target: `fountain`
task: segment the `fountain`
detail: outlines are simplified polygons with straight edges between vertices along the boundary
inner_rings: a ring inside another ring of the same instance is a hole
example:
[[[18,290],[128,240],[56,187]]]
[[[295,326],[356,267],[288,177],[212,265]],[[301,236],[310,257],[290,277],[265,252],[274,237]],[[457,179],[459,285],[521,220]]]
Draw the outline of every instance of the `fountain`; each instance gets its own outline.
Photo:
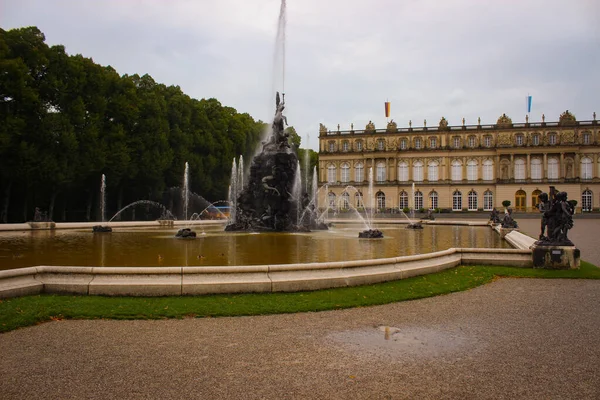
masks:
[[[368,195],[370,214],[371,212],[370,218],[367,218],[367,221],[369,228],[359,233],[359,238],[370,239],[383,238],[383,234],[380,230],[372,228],[373,217],[374,201],[375,203],[374,194],[373,169],[372,166],[369,170],[369,180]],[[364,214],[368,216],[369,212],[368,209]]]
[[[189,195],[189,167],[188,162],[185,162],[184,177],[183,179],[182,194],[183,212],[184,220],[188,219]]]
[[[138,200],[127,205],[114,214],[108,222],[112,222],[115,218],[128,209],[134,207],[138,205],[143,205],[157,207],[162,210],[162,214],[160,219],[174,219],[172,214],[163,204],[156,202],[148,200]]]
[[[102,224],[105,220],[106,196],[106,178],[105,174],[102,174],[101,177],[100,200],[100,217]],[[91,229],[95,233],[101,233],[112,232],[112,228],[108,226],[100,225],[96,225]]]

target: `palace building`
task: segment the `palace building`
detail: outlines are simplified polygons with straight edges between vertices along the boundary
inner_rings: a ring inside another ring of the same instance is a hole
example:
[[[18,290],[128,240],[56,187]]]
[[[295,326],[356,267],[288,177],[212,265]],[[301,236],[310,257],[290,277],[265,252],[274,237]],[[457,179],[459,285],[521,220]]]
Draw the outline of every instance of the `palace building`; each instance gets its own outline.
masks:
[[[502,209],[503,200],[510,200],[513,210],[524,212],[537,211],[538,195],[549,190],[549,186],[556,186],[557,190],[568,192],[569,200],[577,200],[577,212],[600,210],[600,129],[594,112],[593,120],[579,121],[567,110],[560,117],[558,122],[546,122],[544,115],[541,122],[513,123],[509,117],[503,114],[494,125],[468,125],[450,126],[443,116],[437,127],[418,127],[398,128],[394,121],[388,122],[386,130],[378,129],[370,122],[361,130],[338,131],[331,131],[321,124],[319,139],[319,186],[327,184],[327,189],[319,192],[319,205],[328,204],[339,209],[364,206],[361,202],[363,194],[366,202],[369,184],[369,172],[373,173],[373,187],[374,207],[381,211],[401,208],[447,209],[454,211],[489,211],[495,208]]]

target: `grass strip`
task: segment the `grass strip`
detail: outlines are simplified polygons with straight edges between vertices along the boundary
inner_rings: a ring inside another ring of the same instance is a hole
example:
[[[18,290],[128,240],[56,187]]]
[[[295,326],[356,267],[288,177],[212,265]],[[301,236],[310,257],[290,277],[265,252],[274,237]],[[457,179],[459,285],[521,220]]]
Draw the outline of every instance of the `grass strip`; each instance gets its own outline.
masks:
[[[63,319],[152,319],[262,315],[284,313],[309,312],[378,305],[446,294],[466,290],[490,282],[497,277],[548,278],[573,278],[600,279],[600,268],[582,261],[580,270],[551,270],[489,266],[462,266],[437,273],[395,281],[363,286],[329,289],[310,292],[243,294],[167,297],[118,297],[51,295],[39,295],[0,300],[0,333],[52,320]]]

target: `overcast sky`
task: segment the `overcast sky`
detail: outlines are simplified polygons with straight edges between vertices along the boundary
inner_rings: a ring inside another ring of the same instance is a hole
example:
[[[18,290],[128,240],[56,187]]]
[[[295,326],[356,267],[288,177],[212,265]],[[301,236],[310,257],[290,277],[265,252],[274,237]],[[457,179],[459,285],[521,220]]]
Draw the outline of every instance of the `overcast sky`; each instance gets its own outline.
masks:
[[[463,116],[468,124],[495,122],[499,115],[506,113],[515,121],[524,121],[526,110],[525,96],[533,95],[531,121],[539,121],[543,112],[547,121],[554,121],[567,108],[580,120],[591,120],[593,111],[600,112],[600,0],[506,0],[502,1],[458,0],[287,0],[285,91],[288,123],[296,128],[306,144],[306,134],[310,135],[309,147],[317,149],[319,122],[331,129],[349,129],[351,123],[360,130],[372,119],[378,129],[385,127],[384,101],[391,101],[391,117],[401,126],[422,126],[424,118],[434,127],[444,115],[451,125],[459,125]],[[273,116],[273,55],[281,0],[0,0],[0,26],[5,29],[36,25],[45,34],[48,45],[63,44],[69,54],[82,54],[103,65],[111,65],[121,74],[149,74],[159,83],[180,86],[185,93],[195,98],[216,98],[223,104],[268,122]]]

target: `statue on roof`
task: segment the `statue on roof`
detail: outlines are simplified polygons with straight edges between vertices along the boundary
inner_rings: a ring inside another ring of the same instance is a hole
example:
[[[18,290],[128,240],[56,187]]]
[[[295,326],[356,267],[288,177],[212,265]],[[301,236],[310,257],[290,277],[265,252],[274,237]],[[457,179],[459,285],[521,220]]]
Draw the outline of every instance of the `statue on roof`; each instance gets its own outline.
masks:
[[[448,121],[444,118],[446,117],[442,117],[439,123],[438,130],[448,130]]]
[[[397,123],[394,122],[393,119],[387,124],[387,128],[386,131],[389,132],[393,132],[391,133],[397,132]]]
[[[327,128],[324,124],[320,123],[320,127],[319,130],[320,134],[327,134],[328,129]]]
[[[365,133],[374,133],[375,131],[375,127],[374,123],[370,120],[368,124],[366,125],[365,129]]]
[[[504,113],[499,117],[497,121],[497,125],[511,125],[513,120]]]
[[[571,125],[575,123],[576,119],[574,115],[567,110],[561,114],[559,120],[559,125]]]

